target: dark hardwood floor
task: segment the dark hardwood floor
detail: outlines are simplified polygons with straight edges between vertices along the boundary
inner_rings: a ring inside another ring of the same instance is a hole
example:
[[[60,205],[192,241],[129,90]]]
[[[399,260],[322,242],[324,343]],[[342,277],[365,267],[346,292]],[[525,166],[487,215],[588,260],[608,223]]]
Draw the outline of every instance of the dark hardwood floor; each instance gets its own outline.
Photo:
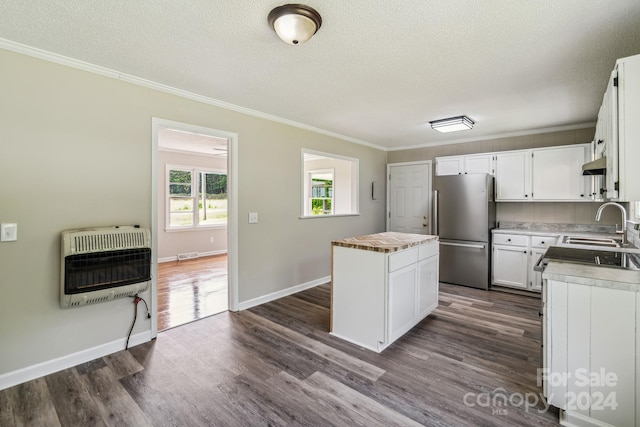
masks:
[[[167,262],[158,264],[158,330],[161,331],[228,310],[228,283],[227,254],[180,261]]]
[[[426,425],[431,426],[557,426],[557,412],[545,411],[540,399],[540,388],[536,384],[536,369],[540,364],[540,342],[539,299],[493,291],[489,292],[441,284],[440,304],[434,313],[379,355],[328,335],[330,288],[327,284],[239,313],[226,312],[159,333],[158,339],[0,392],[0,425],[84,426],[89,425],[146,426],[277,426],[281,425],[392,426]]]

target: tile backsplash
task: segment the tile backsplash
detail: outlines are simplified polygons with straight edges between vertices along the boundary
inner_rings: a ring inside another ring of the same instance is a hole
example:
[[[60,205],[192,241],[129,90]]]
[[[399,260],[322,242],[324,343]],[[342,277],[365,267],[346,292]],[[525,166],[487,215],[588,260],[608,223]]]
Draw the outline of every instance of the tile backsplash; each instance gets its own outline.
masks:
[[[596,213],[599,207],[602,203],[598,202],[586,202],[582,203],[562,202],[555,203],[551,202],[531,202],[527,203],[511,202],[500,202],[496,204],[496,220],[499,222],[503,221],[514,222],[560,223],[565,224],[597,224],[608,225],[617,224],[620,228],[621,220],[621,215],[619,210],[611,208],[603,210],[600,223],[595,220]],[[628,211],[628,203],[621,203]]]

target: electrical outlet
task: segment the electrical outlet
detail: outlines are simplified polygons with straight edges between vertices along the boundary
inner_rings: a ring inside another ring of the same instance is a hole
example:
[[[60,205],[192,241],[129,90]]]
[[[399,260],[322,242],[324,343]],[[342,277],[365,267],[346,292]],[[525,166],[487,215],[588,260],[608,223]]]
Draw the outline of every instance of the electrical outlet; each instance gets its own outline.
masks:
[[[248,215],[248,221],[250,224],[254,224],[258,223],[258,213],[256,212],[250,212]]]

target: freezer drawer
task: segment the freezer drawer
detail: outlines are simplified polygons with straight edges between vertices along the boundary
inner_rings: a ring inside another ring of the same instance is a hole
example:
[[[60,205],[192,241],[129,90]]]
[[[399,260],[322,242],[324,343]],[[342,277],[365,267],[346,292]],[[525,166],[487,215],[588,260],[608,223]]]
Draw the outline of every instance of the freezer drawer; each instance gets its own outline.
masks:
[[[488,242],[456,241],[452,240],[440,240],[440,281],[442,282],[467,286],[487,290],[489,287],[490,279],[489,264],[490,246]]]

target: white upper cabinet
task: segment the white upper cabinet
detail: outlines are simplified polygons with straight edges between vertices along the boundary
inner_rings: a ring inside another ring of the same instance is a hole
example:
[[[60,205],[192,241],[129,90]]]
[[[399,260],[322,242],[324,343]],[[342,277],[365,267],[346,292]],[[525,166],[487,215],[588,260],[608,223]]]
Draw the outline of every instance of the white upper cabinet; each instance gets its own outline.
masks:
[[[456,175],[464,173],[464,156],[448,156],[446,157],[440,157],[436,158],[436,176],[452,175]]]
[[[602,190],[602,198],[623,201],[635,201],[640,200],[640,169],[637,164],[640,156],[640,93],[640,55],[619,59],[611,75],[603,98],[603,102],[599,112],[594,141],[595,158],[606,157],[606,175],[597,179],[596,190],[599,194]]]
[[[470,174],[483,173],[494,175],[494,160],[495,156],[494,153],[484,153],[480,154],[464,156],[464,173]]]
[[[580,144],[578,145],[532,150],[532,199],[537,200],[557,201],[576,200],[591,200],[591,178],[582,174],[582,165],[590,160],[591,144]]]
[[[591,160],[591,143],[496,153],[496,201],[591,201],[592,178],[583,176],[581,166]]]
[[[435,159],[436,163],[436,176],[463,174],[468,174],[487,173],[493,175],[494,173],[494,153],[484,153],[480,154],[455,156],[438,157]]]
[[[496,201],[526,201],[531,199],[531,151],[528,150],[496,153]]]

